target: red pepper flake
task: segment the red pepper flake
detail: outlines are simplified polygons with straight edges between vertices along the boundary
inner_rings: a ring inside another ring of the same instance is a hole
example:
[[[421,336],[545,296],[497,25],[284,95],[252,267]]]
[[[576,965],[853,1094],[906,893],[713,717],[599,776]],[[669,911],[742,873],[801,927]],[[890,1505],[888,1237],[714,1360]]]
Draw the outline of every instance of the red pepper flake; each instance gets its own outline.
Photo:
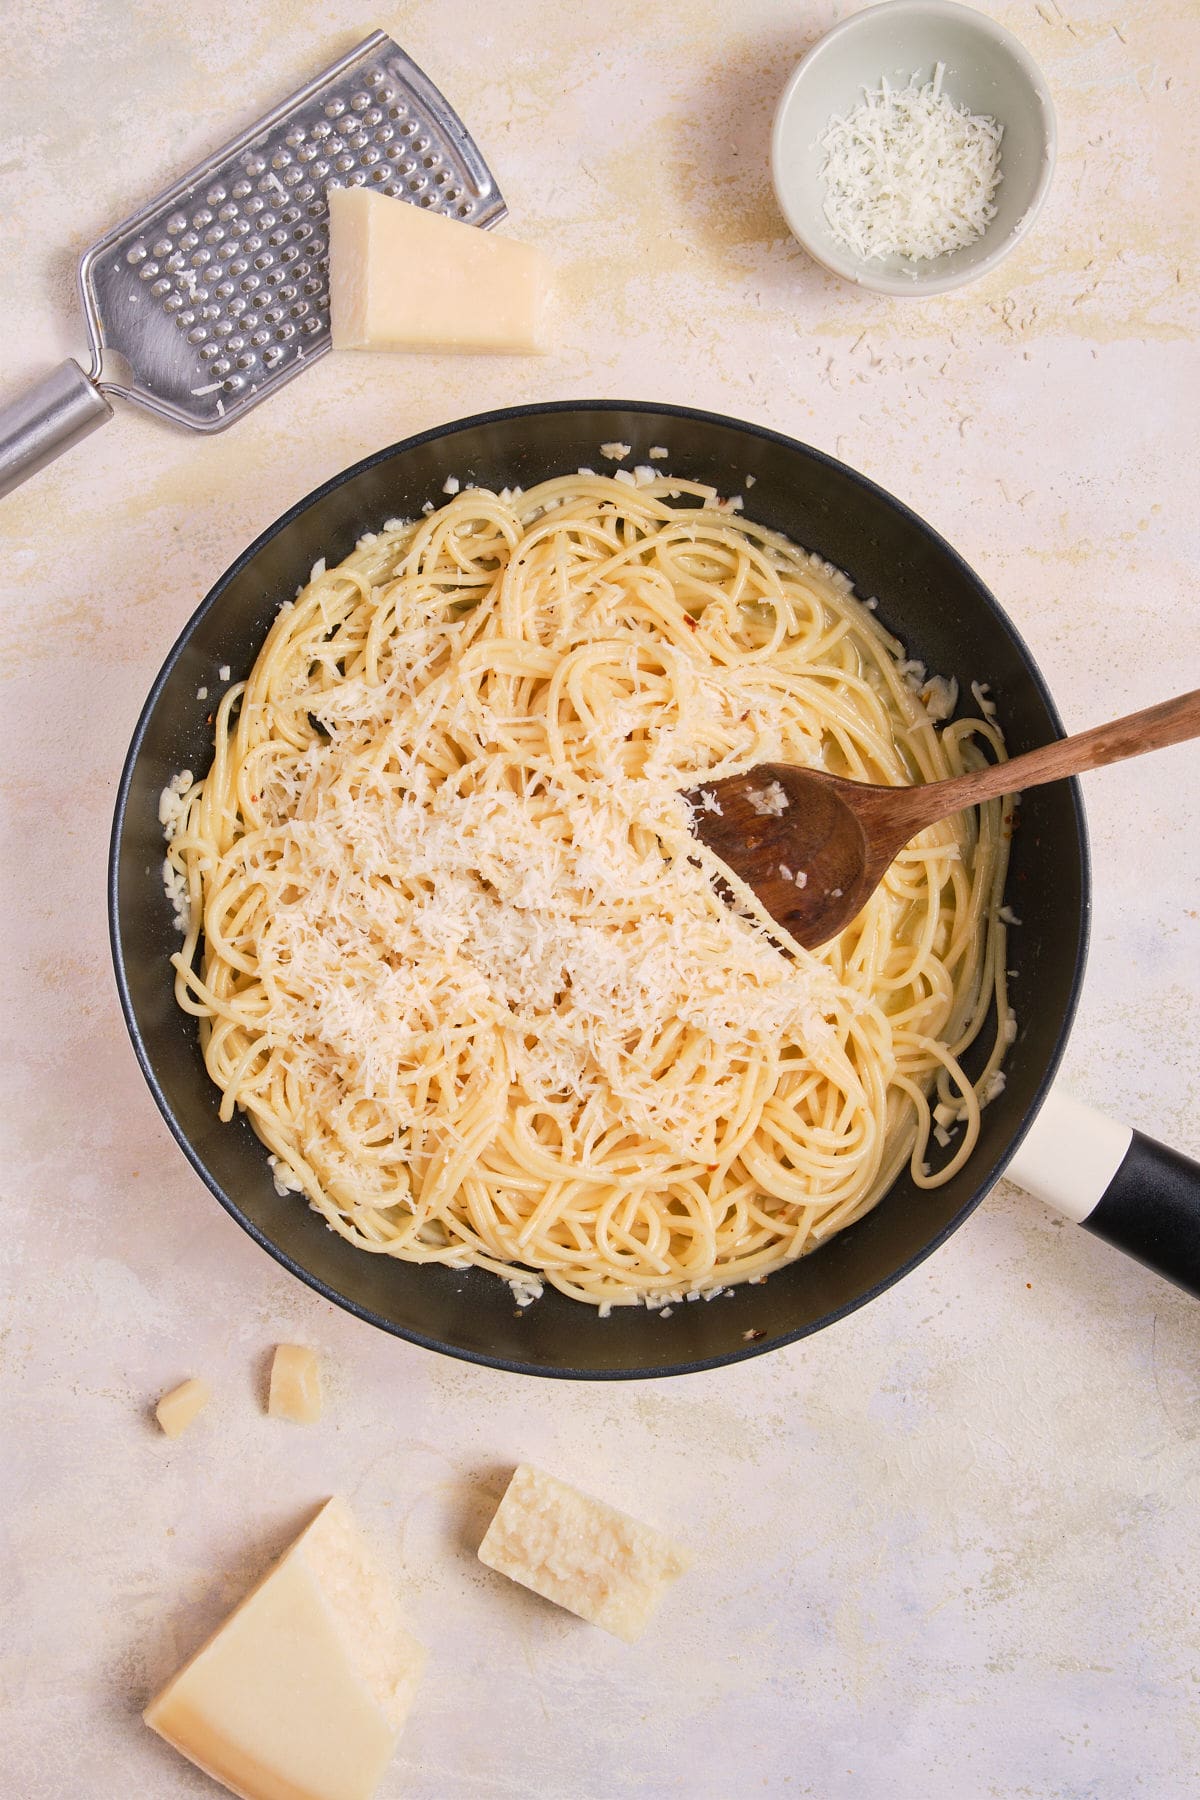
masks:
[[[684,623],[693,631],[698,631],[698,626],[697,622],[691,615],[684,613]]]

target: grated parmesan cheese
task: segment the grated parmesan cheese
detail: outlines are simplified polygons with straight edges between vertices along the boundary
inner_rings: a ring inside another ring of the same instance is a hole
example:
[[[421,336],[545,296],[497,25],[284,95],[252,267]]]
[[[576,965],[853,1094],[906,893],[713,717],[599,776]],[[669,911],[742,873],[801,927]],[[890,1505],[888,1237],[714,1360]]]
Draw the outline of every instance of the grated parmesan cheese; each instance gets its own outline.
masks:
[[[985,720],[994,721],[997,715],[996,705],[991,696],[989,684],[972,681],[971,686],[972,694]]]
[[[636,772],[606,753],[603,780],[582,785],[545,773],[519,791],[431,783],[422,748],[434,728],[493,736],[510,722],[481,703],[470,661],[457,655],[463,623],[418,614],[392,633],[385,679],[348,676],[321,698],[317,716],[326,738],[309,756],[273,769],[257,801],[265,830],[285,833],[294,892],[260,947],[261,967],[279,989],[279,1022],[303,1081],[332,1112],[339,1105],[328,1068],[349,1068],[361,1093],[404,1123],[415,1164],[426,1158],[426,1108],[409,1072],[438,1061],[458,1063],[477,1028],[509,1020],[497,1044],[509,1081],[544,1106],[567,1094],[597,1101],[595,1123],[580,1126],[583,1157],[611,1095],[631,1128],[675,1158],[713,1160],[716,1116],[697,1116],[690,1074],[663,1074],[644,1046],[681,1026],[704,1037],[707,1079],[733,1103],[756,1046],[786,1042],[811,1052],[831,1039],[832,974],[824,968],[790,965],[761,927],[712,904],[709,874],[692,856],[691,812],[678,791],[687,784],[672,729],[657,730]],[[780,749],[769,722],[773,697],[732,670],[707,667],[685,651],[688,680],[701,713],[732,733],[739,755]],[[388,772],[353,788],[340,778],[343,755],[383,734],[390,745]],[[339,1162],[331,1179],[353,1181],[358,1204],[371,1203],[370,1180]],[[304,1168],[275,1163],[273,1177],[307,1187]],[[590,627],[603,643],[608,626],[600,600]],[[404,869],[405,890],[379,874]],[[388,1204],[403,1204],[389,1176]],[[664,855],[671,877],[664,905]]]
[[[894,89],[884,77],[877,88],[864,90],[863,101],[847,116],[833,115],[820,142],[826,156],[820,174],[825,186],[824,215],[835,240],[858,259],[869,260],[898,256],[925,262],[970,245],[982,236],[996,211],[994,195],[1001,178],[1001,127],[993,117],[971,114],[942,91],[944,64],[937,64],[932,81]]]
[[[952,716],[958,701],[958,684],[956,678],[934,675],[928,679],[920,690],[919,696],[930,719],[935,723],[944,721]]]
[[[509,1080],[545,1104],[562,1093],[614,1092],[632,1128],[683,1156],[709,1157],[713,1122],[696,1118],[688,1081],[665,1078],[636,1046],[675,1020],[704,1034],[712,1079],[737,1086],[749,1043],[785,1039],[810,1048],[828,1041],[826,972],[792,969],[763,935],[707,905],[708,875],[683,856],[671,868],[678,912],[647,910],[616,937],[607,920],[618,907],[663,891],[662,842],[690,842],[681,803],[666,783],[653,801],[647,781],[620,775],[583,792],[547,781],[537,796],[498,791],[459,795],[451,788],[399,795],[385,780],[368,792],[344,794],[321,757],[298,771],[299,791],[291,795],[276,774],[262,799],[266,815],[289,816],[297,898],[278,914],[270,946],[272,976],[286,974],[289,1039],[302,1045],[321,1043],[354,1066],[363,1094],[405,1110],[403,1070],[447,1042],[448,1020],[497,1016],[515,1021],[502,1037]],[[355,729],[357,710],[402,706],[405,668],[391,692],[348,681],[322,707],[322,721],[335,738]],[[424,892],[410,901],[374,874],[402,867]],[[387,960],[365,954],[369,943],[387,944]],[[414,1106],[410,1128],[420,1131],[422,1108]],[[410,649],[425,655],[414,630]]]

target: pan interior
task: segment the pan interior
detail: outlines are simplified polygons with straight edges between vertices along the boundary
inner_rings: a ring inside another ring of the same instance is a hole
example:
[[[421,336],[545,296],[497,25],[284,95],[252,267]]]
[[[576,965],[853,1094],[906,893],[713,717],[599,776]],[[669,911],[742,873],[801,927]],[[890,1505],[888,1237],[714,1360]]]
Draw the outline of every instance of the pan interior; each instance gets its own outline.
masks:
[[[222,1125],[191,1020],[176,1009],[167,959],[179,942],[159,876],[164,851],[157,807],[162,788],[183,767],[201,772],[211,760],[209,705],[197,697],[222,664],[246,673],[280,604],[292,598],[319,557],[334,565],[370,529],[441,503],[447,476],[500,490],[602,464],[599,446],[616,439],[632,447],[626,466],[646,461],[652,445],[669,449],[659,468],[744,496],[746,513],[847,570],[861,596],[877,596],[879,617],[931,671],[958,678],[960,694],[987,682],[1013,755],[1062,734],[1042,680],[1013,627],[963,560],[917,517],[860,475],[816,451],[753,426],[680,408],[597,401],[494,413],[429,432],[375,455],[310,495],[270,528],[217,583],[177,642],[154,685],[134,737],[119,790],[110,864],[110,921],[118,984],[128,1025],[146,1078],[181,1146],[219,1201],[282,1263],[329,1298],[387,1330],[448,1353],[534,1374],[601,1378],[676,1374],[760,1353],[825,1326],[888,1286],[933,1250],[987,1192],[1019,1140],[1057,1065],[1075,1004],[1086,946],[1088,869],[1078,786],[1061,782],[1026,795],[1012,849],[1007,897],[1022,924],[1009,935],[1012,998],[1020,1029],[1007,1058],[1005,1091],[985,1109],[980,1144],[964,1169],[942,1188],[923,1192],[903,1175],[873,1212],[818,1251],[761,1283],[661,1313],[622,1307],[606,1319],[551,1290],[526,1310],[518,1308],[507,1285],[487,1273],[413,1265],[356,1250],[298,1199],[276,1194],[263,1147],[243,1118]]]

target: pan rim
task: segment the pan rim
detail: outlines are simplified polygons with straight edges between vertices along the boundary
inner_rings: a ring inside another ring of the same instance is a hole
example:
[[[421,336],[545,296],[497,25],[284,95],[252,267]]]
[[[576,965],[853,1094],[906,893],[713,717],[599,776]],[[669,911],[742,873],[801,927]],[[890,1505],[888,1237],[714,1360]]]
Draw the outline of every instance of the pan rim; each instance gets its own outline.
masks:
[[[160,1113],[190,1165],[227,1213],[279,1265],[325,1299],[360,1320],[423,1349],[503,1372],[556,1380],[637,1381],[708,1372],[780,1350],[844,1320],[910,1275],[963,1225],[999,1180],[1034,1122],[1059,1069],[1076,1014],[1087,962],[1091,924],[1091,857],[1080,781],[1068,781],[1080,871],[1079,937],[1066,1000],[1051,1053],[1019,1125],[1001,1152],[979,1171],[972,1192],[951,1219],[886,1277],[820,1318],[759,1343],[752,1342],[716,1356],[645,1367],[606,1369],[565,1367],[515,1359],[457,1345],[388,1319],[324,1281],[283,1250],[227,1195],[194,1148],[160,1082],[134,1006],[122,942],[119,891],[120,850],[133,779],[148,726],[179,659],[205,617],[244,568],[313,504],[382,462],[458,432],[563,412],[641,414],[733,430],[808,457],[834,470],[925,535],[950,560],[1009,636],[1054,729],[1063,736],[1063,723],[1038,664],[1012,620],[965,558],[912,508],[859,471],[811,445],[764,426],[728,415],[666,402],[610,399],[551,401],[485,411],[433,426],[375,451],[317,485],[269,524],[210,587],[170,647],[141,708],[121,771],[110,832],[107,877],[108,931],[118,998],[139,1067]]]

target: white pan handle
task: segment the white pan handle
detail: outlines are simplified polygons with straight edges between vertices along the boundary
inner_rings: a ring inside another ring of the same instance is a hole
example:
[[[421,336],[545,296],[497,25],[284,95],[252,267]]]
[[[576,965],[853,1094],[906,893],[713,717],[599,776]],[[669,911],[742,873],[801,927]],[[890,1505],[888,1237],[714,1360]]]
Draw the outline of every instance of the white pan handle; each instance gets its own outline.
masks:
[[[104,394],[75,361],[69,358],[24,394],[0,410],[0,496],[6,494],[112,416],[112,408]]]
[[[1113,1121],[1060,1090],[1053,1088],[1005,1172],[1008,1178],[1058,1212],[1121,1249],[1196,1296],[1200,1298],[1200,1164],[1134,1130]]]

